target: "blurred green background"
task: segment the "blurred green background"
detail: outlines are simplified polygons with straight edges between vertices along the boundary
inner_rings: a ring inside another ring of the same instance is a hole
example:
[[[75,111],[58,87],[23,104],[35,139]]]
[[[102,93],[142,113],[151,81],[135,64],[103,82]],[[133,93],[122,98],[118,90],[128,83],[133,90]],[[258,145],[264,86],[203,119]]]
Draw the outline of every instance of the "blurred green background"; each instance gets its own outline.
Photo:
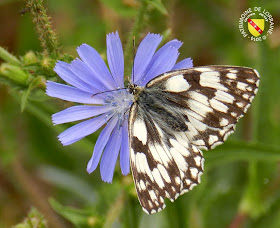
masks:
[[[28,85],[19,85],[1,78],[0,83],[0,227],[11,227],[19,223],[18,227],[45,227],[44,222],[50,227],[145,227],[240,228],[280,228],[280,222],[280,57],[280,0],[267,1],[219,0],[208,1],[164,0],[101,0],[97,1],[83,0],[45,0],[44,4],[50,17],[61,47],[59,55],[41,55],[42,49],[29,10],[25,5],[25,1],[11,0],[0,0],[0,45],[16,56],[23,62],[22,69],[42,79],[39,84],[44,82],[44,78],[59,80],[51,70],[57,58],[69,60],[77,55],[75,50],[78,45],[86,43],[92,46],[105,57],[106,49],[105,37],[107,33],[118,31],[126,49],[126,62],[129,67],[133,59],[131,48],[132,36],[136,35],[137,44],[149,32],[164,34],[164,42],[176,38],[184,42],[180,52],[180,59],[192,56],[195,66],[217,64],[248,66],[257,69],[261,76],[260,88],[251,108],[244,118],[238,123],[236,132],[225,143],[214,150],[205,152],[205,173],[202,178],[202,183],[191,192],[180,197],[173,203],[167,202],[167,209],[154,215],[148,216],[142,210],[136,196],[131,175],[123,177],[117,166],[112,184],[103,183],[100,178],[99,169],[89,176],[85,168],[91,155],[98,132],[70,146],[64,147],[57,141],[57,135],[71,125],[52,126],[51,114],[70,106],[70,102],[65,102],[47,97],[44,93],[44,85],[40,85],[28,90]],[[264,42],[253,42],[241,35],[238,26],[240,16],[248,7],[262,7],[271,13],[274,19],[275,27],[273,32]],[[33,58],[35,63],[28,66],[28,61]]]

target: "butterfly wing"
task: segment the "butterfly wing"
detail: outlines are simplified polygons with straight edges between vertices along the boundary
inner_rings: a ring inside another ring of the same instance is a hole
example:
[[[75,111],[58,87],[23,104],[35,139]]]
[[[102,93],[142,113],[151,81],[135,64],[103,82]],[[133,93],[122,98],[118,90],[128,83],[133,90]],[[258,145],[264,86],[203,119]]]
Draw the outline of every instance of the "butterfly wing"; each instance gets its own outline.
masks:
[[[201,149],[211,149],[225,141],[230,134],[233,133],[236,123],[247,111],[252,101],[258,90],[259,80],[259,75],[257,71],[251,68],[230,66],[207,66],[203,67],[197,67],[179,71],[175,71],[164,74],[152,80],[147,84],[147,88],[154,88],[161,89],[171,105],[181,109],[188,120],[186,122],[188,129],[186,132],[186,136],[191,143]]]
[[[129,125],[130,147],[130,159],[132,172],[139,200],[145,212],[152,213],[159,211],[165,207],[164,198],[168,198],[172,201],[182,194],[190,190],[199,183],[203,170],[204,159],[200,149],[209,149],[222,143],[233,130],[237,121],[247,110],[256,93],[259,80],[257,72],[249,68],[222,66],[207,66],[169,72],[159,76],[149,82],[145,88],[135,97],[135,102],[130,111]]]
[[[149,214],[157,212],[161,210],[165,207],[164,199],[169,198],[172,202],[181,194],[191,189],[200,182],[200,177],[203,172],[203,165],[204,161],[202,153],[199,149],[192,145],[186,140],[184,140],[185,135],[180,135],[179,132],[173,132],[167,129],[168,125],[160,118],[154,116],[152,111],[147,111],[143,106],[135,103],[130,112],[130,141],[131,145],[130,150],[130,162],[135,185],[139,201],[144,211]],[[162,116],[166,113],[160,113]]]

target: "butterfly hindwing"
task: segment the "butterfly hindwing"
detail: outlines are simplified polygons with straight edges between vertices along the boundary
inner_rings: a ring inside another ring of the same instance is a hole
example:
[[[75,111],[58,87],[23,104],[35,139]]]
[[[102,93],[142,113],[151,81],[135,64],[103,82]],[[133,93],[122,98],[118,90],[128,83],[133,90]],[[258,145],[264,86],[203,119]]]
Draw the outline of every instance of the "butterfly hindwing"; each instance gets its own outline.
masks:
[[[140,88],[134,95],[135,103],[131,106],[129,121],[130,153],[130,163],[139,200],[145,212],[152,213],[159,211],[165,207],[164,199],[168,198],[172,201],[182,194],[190,190],[199,183],[203,170],[204,159],[200,149],[210,149],[222,143],[234,130],[235,125],[247,110],[257,91],[259,80],[258,74],[255,70],[243,67],[221,66],[208,66],[172,71],[158,76],[149,82],[144,88]]]
[[[203,172],[203,164],[204,160],[202,156],[202,152],[194,146],[191,146],[186,139],[186,136],[165,129],[166,124],[159,119],[155,119],[153,112],[145,110],[142,105],[134,104],[130,112],[130,141],[131,145],[130,158],[131,167],[136,189],[140,203],[146,213],[154,213],[162,210],[165,206],[164,199],[169,198],[172,202],[180,195],[191,189],[200,182],[200,178]]]

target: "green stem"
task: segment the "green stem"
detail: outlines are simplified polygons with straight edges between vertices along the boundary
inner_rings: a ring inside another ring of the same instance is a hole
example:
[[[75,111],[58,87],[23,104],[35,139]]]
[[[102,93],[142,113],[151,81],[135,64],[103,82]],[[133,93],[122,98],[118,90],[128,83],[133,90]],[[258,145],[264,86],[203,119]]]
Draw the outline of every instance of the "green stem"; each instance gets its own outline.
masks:
[[[256,218],[260,216],[264,211],[264,205],[262,201],[261,203],[260,193],[259,176],[258,172],[259,168],[258,167],[258,163],[252,160],[249,164],[249,171],[248,169],[249,175],[249,181],[248,186],[245,193],[240,205],[240,210],[241,214],[247,214],[254,218]]]
[[[133,64],[128,64],[132,58],[133,48],[133,40],[135,36],[136,41],[139,37],[139,34],[141,30],[144,25],[144,20],[147,13],[147,5],[146,1],[142,0],[140,0],[141,4],[138,10],[134,24],[131,31],[128,36],[124,53],[124,59],[126,64],[125,71],[125,75],[130,75],[131,70],[129,69],[133,68],[130,66]]]
[[[5,62],[16,65],[21,65],[21,63],[16,57],[11,54],[6,50],[4,48],[0,47],[0,58],[4,60]]]
[[[26,6],[30,11],[31,14],[33,18],[33,20],[32,20],[36,27],[37,33],[38,33],[42,48],[43,48],[45,53],[49,55],[52,54],[58,54],[58,48],[59,50],[57,36],[53,29],[52,28],[50,16],[49,18],[47,14],[45,8],[43,5],[43,0],[25,0],[26,2]]]
[[[123,209],[124,205],[125,196],[124,192],[121,192],[119,196],[118,196],[116,200],[111,206],[108,212],[106,217],[105,224],[104,223],[103,227],[106,228],[112,227],[113,222],[119,217]]]

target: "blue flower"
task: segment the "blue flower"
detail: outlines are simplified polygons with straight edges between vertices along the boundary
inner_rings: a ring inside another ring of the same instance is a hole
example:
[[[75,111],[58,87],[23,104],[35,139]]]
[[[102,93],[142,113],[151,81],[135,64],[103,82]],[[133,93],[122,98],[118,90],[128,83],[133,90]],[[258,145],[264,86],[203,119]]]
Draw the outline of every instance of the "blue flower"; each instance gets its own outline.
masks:
[[[114,170],[119,153],[121,158],[119,158],[121,170],[124,175],[128,174],[130,169],[129,156],[128,115],[130,107],[133,102],[133,95],[129,93],[127,89],[124,89],[124,62],[122,45],[118,33],[107,34],[107,56],[109,69],[97,51],[88,45],[83,43],[77,50],[80,59],[73,60],[70,64],[60,61],[57,62],[54,70],[68,85],[48,81],[46,92],[49,96],[59,98],[68,101],[84,104],[73,106],[53,115],[52,118],[54,124],[60,124],[75,121],[84,120],[61,133],[58,137],[63,145],[69,145],[93,133],[100,128],[105,125],[96,142],[92,156],[87,166],[87,171],[90,173],[94,171],[100,162],[101,179],[106,182],[112,182]],[[155,34],[148,34],[141,42],[137,51],[134,62],[134,75],[132,83],[141,86],[145,86],[145,84],[156,76],[170,70],[188,68],[193,66],[191,58],[187,58],[176,64],[179,54],[178,50],[183,43],[177,40],[173,40],[164,45],[157,52],[156,50],[162,39],[162,36]],[[110,92],[103,91],[115,90]]]

